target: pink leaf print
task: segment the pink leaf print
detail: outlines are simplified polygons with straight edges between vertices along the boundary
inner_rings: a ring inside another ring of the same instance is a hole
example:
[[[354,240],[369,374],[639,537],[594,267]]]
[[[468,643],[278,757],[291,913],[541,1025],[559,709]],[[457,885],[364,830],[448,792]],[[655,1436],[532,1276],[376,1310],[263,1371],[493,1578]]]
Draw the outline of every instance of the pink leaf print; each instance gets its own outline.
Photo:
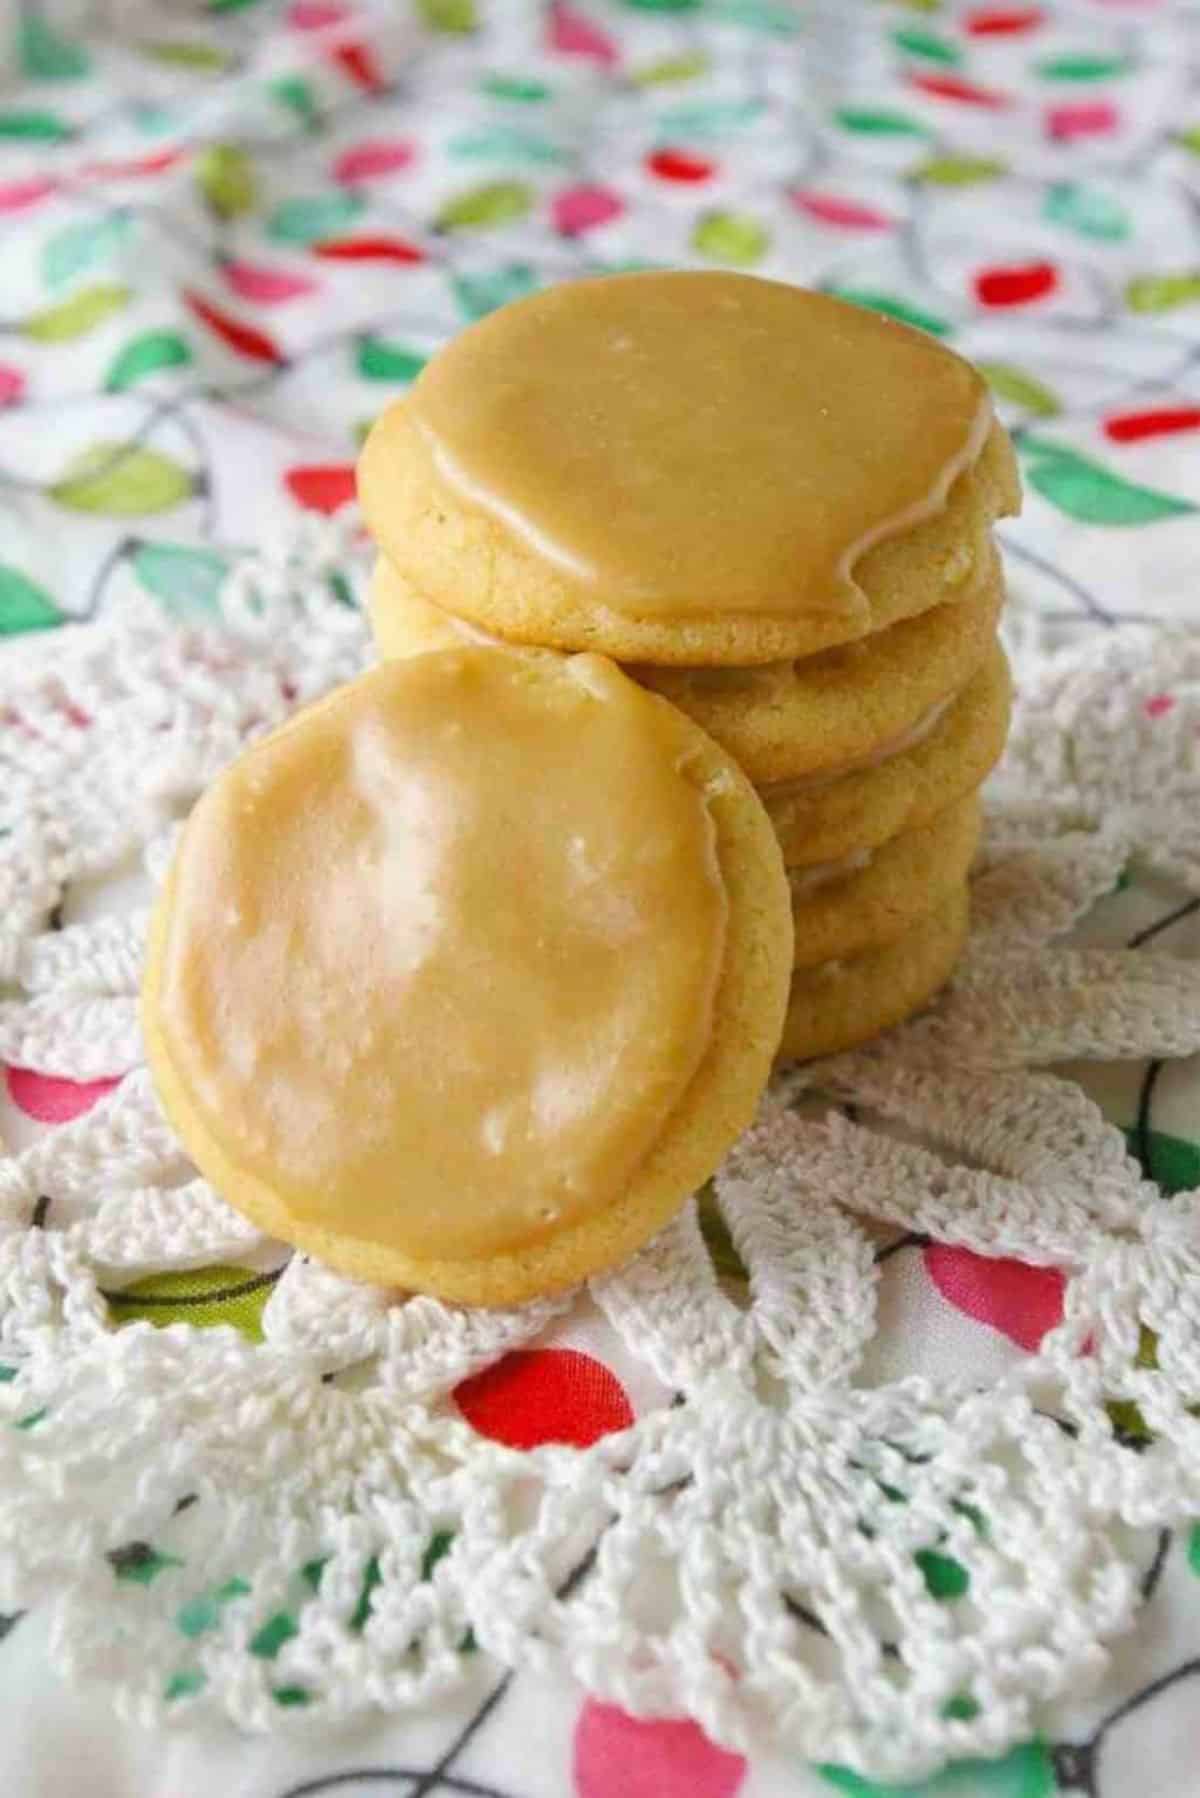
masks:
[[[119,1084],[118,1078],[104,1078],[86,1082],[76,1082],[17,1067],[7,1067],[6,1082],[10,1100],[28,1117],[42,1123],[64,1123],[86,1112]]]
[[[880,230],[893,228],[895,222],[891,217],[868,205],[839,195],[809,190],[793,190],[788,197],[796,208],[823,223],[850,229]]]
[[[317,291],[317,284],[305,277],[288,272],[238,260],[226,260],[221,265],[221,272],[229,285],[239,297],[257,304],[273,305]]]
[[[625,209],[621,197],[610,189],[596,185],[581,185],[561,191],[553,200],[552,212],[555,228],[564,235],[575,236],[604,224],[620,216]]]
[[[289,24],[299,30],[318,30],[343,22],[349,15],[349,8],[337,0],[294,0],[287,14]]]
[[[746,1760],[713,1744],[696,1723],[682,1720],[639,1720],[612,1705],[588,1698],[583,1705],[576,1725],[574,1745],[574,1788],[578,1798],[735,1798],[748,1771]]]
[[[619,60],[619,51],[614,39],[586,16],[561,0],[557,0],[551,8],[547,34],[547,47],[561,54],[587,57],[606,68],[615,67]]]
[[[25,387],[25,376],[21,370],[10,365],[0,364],[0,407],[6,407],[18,403],[23,395]]]
[[[0,212],[11,212],[21,210],[36,204],[54,191],[55,183],[47,177],[30,177],[25,179],[0,185]]]
[[[1045,1335],[1062,1321],[1065,1279],[1061,1269],[1032,1266],[1013,1259],[984,1257],[964,1248],[942,1244],[930,1244],[924,1251],[924,1266],[942,1296],[960,1312],[1002,1333],[1028,1352],[1036,1351]]]
[[[372,178],[395,173],[410,166],[415,159],[416,151],[412,143],[401,139],[366,140],[344,150],[335,161],[333,171],[335,179],[344,184],[355,184]]]
[[[1069,143],[1079,138],[1108,134],[1116,130],[1120,121],[1118,109],[1110,100],[1082,103],[1066,104],[1049,108],[1046,114],[1046,127],[1048,135],[1056,142]]]

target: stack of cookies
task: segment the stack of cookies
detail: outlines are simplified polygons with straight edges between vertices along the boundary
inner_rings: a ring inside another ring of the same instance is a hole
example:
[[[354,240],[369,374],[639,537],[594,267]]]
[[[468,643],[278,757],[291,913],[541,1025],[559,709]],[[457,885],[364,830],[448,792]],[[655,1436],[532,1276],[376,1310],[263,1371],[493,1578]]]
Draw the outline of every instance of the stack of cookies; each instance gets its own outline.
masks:
[[[467,639],[610,657],[692,719],[743,768],[772,820],[791,887],[796,945],[782,1054],[805,1058],[851,1046],[916,1010],[948,977],[967,928],[967,873],[980,829],[976,791],[1004,746],[1010,699],[1009,673],[995,634],[1004,591],[991,525],[1020,506],[1015,462],[978,371],[930,338],[884,317],[790,286],[734,275],[666,272],[568,283],[499,311],[455,340],[374,428],[361,459],[359,494],[381,553],[370,598],[374,631],[384,658],[405,658]]]

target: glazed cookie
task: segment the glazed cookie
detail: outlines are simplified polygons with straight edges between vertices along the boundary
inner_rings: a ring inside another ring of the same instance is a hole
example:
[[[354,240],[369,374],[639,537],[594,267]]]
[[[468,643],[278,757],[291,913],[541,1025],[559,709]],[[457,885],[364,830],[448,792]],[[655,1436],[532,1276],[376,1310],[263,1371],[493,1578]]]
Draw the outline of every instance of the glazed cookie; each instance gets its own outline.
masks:
[[[767,784],[810,774],[833,777],[902,753],[912,735],[923,736],[930,717],[960,692],[990,654],[1003,601],[1003,577],[998,554],[989,547],[977,588],[957,602],[941,605],[859,641],[804,660],[736,669],[671,669],[632,663],[625,672],[672,701],[732,755],[754,783]],[[381,556],[370,583],[369,611],[377,648],[384,657],[401,657],[472,640],[499,641],[425,599],[404,574]]]
[[[730,759],[683,716],[599,657],[526,657],[486,648],[463,648],[385,665],[341,689],[247,750],[207,791],[189,818],[153,923],[141,1012],[149,1063],[166,1111],[203,1175],[254,1223],[359,1279],[473,1303],[510,1304],[569,1286],[629,1255],[663,1225],[713,1169],[754,1112],[778,1044],[791,973],[791,904],[777,844],[756,794]]]
[[[779,1060],[808,1059],[847,1050],[896,1025],[924,1006],[949,979],[966,938],[969,906],[967,886],[961,885],[936,909],[895,942],[854,959],[833,961],[794,975]]]
[[[980,786],[1004,751],[1012,700],[1012,684],[1004,651],[996,644],[982,668],[949,707],[934,714],[927,736],[878,766],[832,778],[804,779],[759,789],[790,869],[835,861],[856,851],[873,849],[904,832],[916,829]]]
[[[980,805],[973,794],[920,827],[893,838],[876,851],[860,851],[839,861],[788,872],[793,895],[794,967],[805,970],[834,959],[853,958],[896,941],[943,902],[965,880],[980,837]]]
[[[359,491],[369,527],[385,554],[426,599],[507,640],[661,665],[740,667],[809,656],[961,597],[979,586],[993,520],[1020,505],[1013,455],[978,371],[924,333],[828,296],[749,276],[691,271],[617,276],[561,284],[501,309],[459,335],[373,427],[359,464]]]

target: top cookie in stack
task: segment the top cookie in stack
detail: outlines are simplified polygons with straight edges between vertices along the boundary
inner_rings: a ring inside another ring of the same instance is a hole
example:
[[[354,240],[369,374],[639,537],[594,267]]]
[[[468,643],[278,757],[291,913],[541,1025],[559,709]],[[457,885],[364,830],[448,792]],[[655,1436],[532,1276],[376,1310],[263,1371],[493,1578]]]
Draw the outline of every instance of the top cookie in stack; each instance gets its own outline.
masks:
[[[797,938],[793,1012],[783,1046],[798,1055],[841,1047],[913,1008],[946,976],[965,928],[965,877],[977,830],[976,788],[999,754],[1008,722],[1009,676],[994,634],[1004,591],[990,527],[1020,505],[1014,458],[977,370],[923,333],[821,294],[751,277],[685,272],[610,277],[561,285],[499,311],[457,338],[374,428],[360,462],[360,498],[382,554],[373,584],[371,616],[382,653],[403,657],[470,632],[520,646],[605,653],[687,713],[738,760],[762,794],[793,876]]]

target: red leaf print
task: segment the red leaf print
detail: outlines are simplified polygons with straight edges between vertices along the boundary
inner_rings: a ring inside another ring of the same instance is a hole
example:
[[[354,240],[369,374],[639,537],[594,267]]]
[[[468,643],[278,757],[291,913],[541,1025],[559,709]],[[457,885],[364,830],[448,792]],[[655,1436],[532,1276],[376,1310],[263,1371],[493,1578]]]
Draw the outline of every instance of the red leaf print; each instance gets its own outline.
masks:
[[[649,171],[661,179],[679,183],[699,183],[709,180],[716,171],[717,165],[706,158],[679,149],[665,148],[647,156],[646,165]]]
[[[399,139],[366,141],[349,147],[340,154],[334,163],[333,172],[335,179],[342,183],[351,184],[375,177],[395,173],[410,166],[415,159],[416,151],[411,143]]]
[[[620,216],[625,210],[623,199],[612,190],[598,185],[582,185],[561,191],[553,200],[552,212],[555,229],[567,236],[575,236],[604,224]]]
[[[1038,1349],[1044,1336],[1062,1321],[1065,1278],[1060,1269],[1032,1266],[1013,1259],[984,1257],[966,1249],[933,1243],[924,1249],[924,1266],[943,1297],[962,1313],[999,1331],[1030,1353]]]
[[[1021,9],[984,9],[969,14],[966,21],[966,29],[970,34],[978,36],[999,36],[1018,35],[1035,29],[1043,23],[1045,15],[1040,8],[1032,7]]]
[[[514,1352],[455,1387],[454,1398],[462,1414],[480,1434],[513,1448],[528,1449],[550,1441],[586,1448],[606,1434],[631,1426],[635,1415],[623,1387],[607,1366],[583,1352],[566,1348]]]
[[[587,57],[608,68],[614,67],[619,61],[619,52],[615,41],[582,13],[559,0],[551,7],[547,36],[547,48],[561,54]]]
[[[920,74],[912,74],[909,78],[912,85],[920,90],[933,96],[990,109],[1005,109],[1012,103],[1010,96],[997,90],[986,88],[958,76],[947,74]]]
[[[361,42],[338,45],[331,53],[331,58],[355,84],[367,91],[373,92],[381,90],[384,85],[382,74],[370,48]]]
[[[301,506],[330,515],[354,499],[356,494],[355,472],[353,464],[299,466],[286,471],[285,480],[288,490]]]
[[[33,205],[54,192],[55,184],[52,180],[42,177],[32,177],[0,185],[0,212],[11,212],[21,210]]]
[[[184,148],[172,147],[138,158],[123,160],[98,162],[87,165],[81,172],[86,176],[98,179],[118,179],[148,176],[164,172],[185,159],[188,153]]]
[[[378,236],[363,236],[353,238],[327,239],[313,246],[313,254],[327,260],[354,262],[386,262],[407,265],[420,264],[426,259],[420,247],[402,238]]]
[[[283,365],[286,359],[274,341],[262,331],[230,316],[211,304],[201,295],[191,290],[184,290],[183,297],[191,312],[237,353],[253,360]]]
[[[64,1123],[87,1111],[119,1084],[118,1078],[103,1078],[88,1082],[78,1082],[44,1074],[20,1067],[9,1067],[5,1070],[8,1094],[13,1104],[27,1116],[42,1123]]]
[[[1108,134],[1116,129],[1120,121],[1118,109],[1111,101],[1097,101],[1087,103],[1067,104],[1050,108],[1046,115],[1046,131],[1053,140],[1066,143],[1082,137]]]
[[[1193,430],[1200,427],[1200,407],[1179,407],[1152,410],[1116,415],[1105,420],[1103,426],[1104,433],[1113,442],[1126,443]]]
[[[1023,265],[981,270],[975,278],[976,295],[982,304],[993,307],[1008,307],[1027,304],[1045,297],[1056,289],[1058,282],[1057,271],[1052,263],[1041,261]]]
[[[895,220],[876,209],[854,200],[837,195],[809,190],[794,190],[788,195],[794,207],[823,223],[851,229],[879,230],[892,228]]]

